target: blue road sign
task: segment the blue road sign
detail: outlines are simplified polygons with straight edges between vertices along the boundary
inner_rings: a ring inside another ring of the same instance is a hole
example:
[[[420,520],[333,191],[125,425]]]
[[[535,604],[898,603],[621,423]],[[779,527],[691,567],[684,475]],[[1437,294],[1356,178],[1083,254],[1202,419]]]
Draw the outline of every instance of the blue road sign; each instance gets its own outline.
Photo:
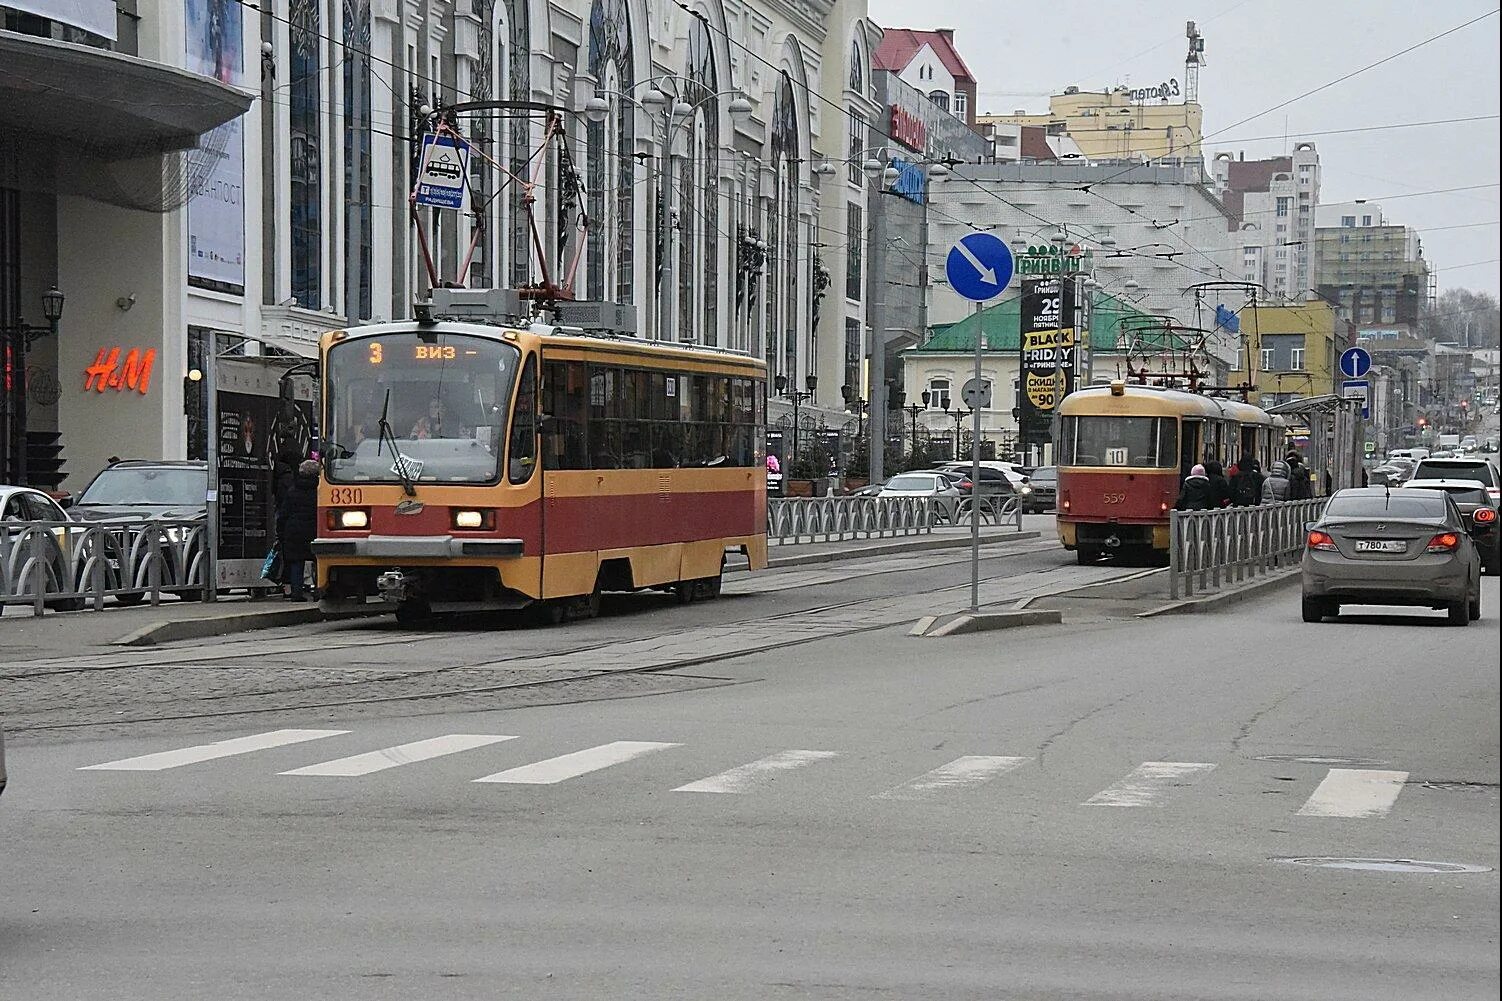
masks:
[[[1370,384],[1365,380],[1353,379],[1343,381],[1341,385],[1341,397],[1348,399],[1359,399],[1361,403],[1361,418],[1370,420]]]
[[[1370,370],[1372,362],[1370,354],[1364,349],[1359,347],[1352,347],[1343,352],[1339,360],[1339,370],[1349,379],[1363,379]]]
[[[467,168],[468,145],[454,138],[430,133],[423,136],[422,149],[415,204],[441,208],[462,209],[464,202]]]
[[[987,302],[999,296],[1008,285],[1014,273],[1014,260],[1011,250],[1003,240],[989,233],[972,233],[963,237],[951,248],[946,261],[946,277],[952,289],[963,298],[976,302]]]

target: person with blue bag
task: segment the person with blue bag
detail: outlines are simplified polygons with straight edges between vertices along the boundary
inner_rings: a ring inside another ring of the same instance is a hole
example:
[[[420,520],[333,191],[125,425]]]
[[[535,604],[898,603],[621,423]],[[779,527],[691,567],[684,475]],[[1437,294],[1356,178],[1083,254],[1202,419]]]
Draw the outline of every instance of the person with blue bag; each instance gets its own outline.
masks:
[[[317,460],[307,459],[298,466],[294,477],[279,499],[276,518],[277,550],[283,565],[283,581],[288,587],[287,600],[294,602],[305,601],[304,582],[306,564],[313,559],[311,544],[316,535],[317,489],[320,466]]]

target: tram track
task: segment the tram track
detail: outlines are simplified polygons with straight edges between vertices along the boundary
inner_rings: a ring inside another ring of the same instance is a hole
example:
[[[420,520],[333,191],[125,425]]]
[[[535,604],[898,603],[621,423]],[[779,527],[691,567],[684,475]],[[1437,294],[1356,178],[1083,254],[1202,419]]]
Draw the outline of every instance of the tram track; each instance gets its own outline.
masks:
[[[202,704],[229,700],[275,700],[276,704],[215,707],[123,717],[116,715],[55,723],[20,720],[8,729],[17,734],[75,730],[93,727],[178,722],[281,712],[322,711],[405,702],[429,702],[556,686],[586,684],[608,678],[621,678],[702,666],[759,653],[766,647],[755,643],[742,648],[712,651],[696,657],[672,656],[632,667],[582,671],[493,683],[449,685],[440,688],[382,694],[360,694],[357,690],[420,681],[430,683],[432,679],[462,671],[505,670],[508,663],[522,663],[542,656],[553,659],[587,655],[621,643],[617,640],[576,645],[542,654],[532,653],[475,664],[458,664],[391,675],[202,696],[194,700]],[[679,637],[703,629],[723,629],[749,623],[774,624],[791,618],[822,615],[895,600],[903,596],[883,595],[857,598],[726,623],[676,630],[662,638]],[[786,635],[777,645],[787,647],[889,627],[897,620],[885,620],[875,623],[851,623],[811,636]],[[1043,577],[1072,568],[1053,566],[1016,573],[989,574],[981,578],[982,584],[1018,577]],[[969,581],[915,592],[913,596],[948,593],[968,589]],[[94,714],[102,710],[117,711],[118,701],[92,706],[70,705],[70,711]],[[348,697],[301,700],[290,706],[285,701],[310,692],[340,693]],[[163,662],[123,666],[165,666]],[[629,692],[597,697],[625,697]]]

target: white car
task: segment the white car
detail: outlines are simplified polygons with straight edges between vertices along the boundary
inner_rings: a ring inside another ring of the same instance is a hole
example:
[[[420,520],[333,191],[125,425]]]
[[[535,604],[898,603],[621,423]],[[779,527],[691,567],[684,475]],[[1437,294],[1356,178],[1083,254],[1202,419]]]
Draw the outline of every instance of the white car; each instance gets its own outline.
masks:
[[[0,485],[0,559],[6,559],[13,563],[12,572],[20,570],[18,558],[26,554],[11,551],[12,545],[24,538],[23,532],[27,525],[37,522],[65,523],[74,521],[55,500],[42,491],[27,487]],[[52,540],[47,554],[49,582],[48,591],[73,590],[77,582],[72,579],[75,564],[74,550],[83,531],[75,531],[67,527],[54,527],[48,533]],[[84,606],[81,598],[50,600],[49,605],[65,610],[75,610]]]
[[[929,497],[934,499],[936,509],[943,520],[954,521],[962,493],[946,476],[936,472],[912,472],[895,475],[882,485],[878,497]]]

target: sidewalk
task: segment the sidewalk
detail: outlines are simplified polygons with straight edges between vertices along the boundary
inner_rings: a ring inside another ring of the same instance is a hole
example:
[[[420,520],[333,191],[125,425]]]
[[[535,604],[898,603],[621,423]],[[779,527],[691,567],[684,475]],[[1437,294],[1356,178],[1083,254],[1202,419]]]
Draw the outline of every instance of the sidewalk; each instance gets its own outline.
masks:
[[[159,606],[106,606],[105,611],[49,612],[41,618],[32,617],[29,607],[9,606],[0,618],[0,666],[30,659],[69,655],[121,645],[141,645],[234,634],[254,630],[312,623],[328,620],[315,603],[295,604],[273,597],[254,602],[239,593],[212,603],[166,597]],[[772,569],[970,545],[969,528],[944,528],[927,535],[771,547],[769,563]],[[1022,534],[1010,529],[983,528],[980,536],[983,544],[1036,538],[1052,529],[1052,516],[1029,516]],[[379,613],[353,610],[336,617],[347,618]],[[729,565],[731,571],[745,571],[743,561]]]

